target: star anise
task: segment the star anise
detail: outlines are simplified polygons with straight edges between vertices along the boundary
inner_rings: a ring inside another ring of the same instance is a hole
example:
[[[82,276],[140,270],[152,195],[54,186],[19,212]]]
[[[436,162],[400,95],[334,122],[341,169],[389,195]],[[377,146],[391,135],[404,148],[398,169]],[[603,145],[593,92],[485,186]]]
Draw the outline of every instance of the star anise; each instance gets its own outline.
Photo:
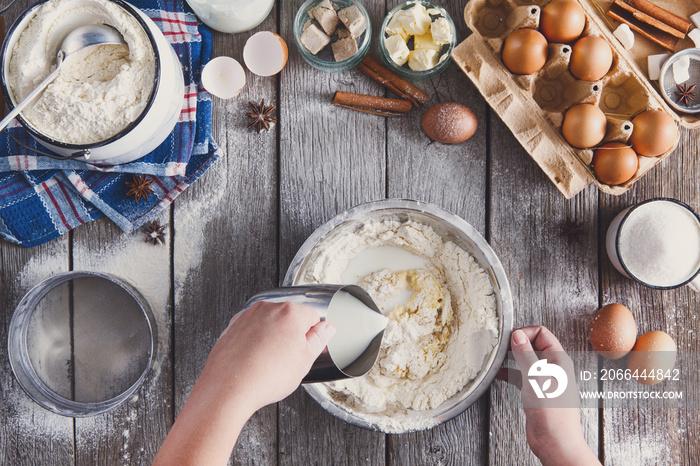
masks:
[[[166,224],[161,226],[158,222],[154,220],[153,222],[142,231],[146,235],[145,242],[151,242],[156,245],[164,244],[164,241],[166,233],[165,230],[168,225]]]
[[[568,217],[565,223],[560,226],[560,237],[565,237],[568,242],[575,241],[580,244],[580,239],[587,234],[583,229],[583,222],[578,222],[569,218]]]
[[[124,182],[126,185],[131,188],[127,193],[127,197],[132,195],[135,197],[135,201],[138,202],[142,199],[148,200],[149,193],[150,194],[156,193],[149,187],[156,181],[152,179],[147,179],[145,175],[143,176],[133,175],[133,180]]]
[[[246,114],[252,121],[247,126],[247,128],[256,127],[259,134],[264,129],[269,131],[270,124],[277,121],[276,117],[269,115],[275,110],[276,106],[265,107],[265,100],[263,99],[259,106],[250,101],[249,104],[252,110],[251,112],[247,112]]]
[[[695,99],[696,94],[694,91],[697,85],[693,85],[689,87],[687,83],[682,85],[677,84],[677,90],[674,92],[677,97],[677,103],[685,107],[689,107],[690,103]]]

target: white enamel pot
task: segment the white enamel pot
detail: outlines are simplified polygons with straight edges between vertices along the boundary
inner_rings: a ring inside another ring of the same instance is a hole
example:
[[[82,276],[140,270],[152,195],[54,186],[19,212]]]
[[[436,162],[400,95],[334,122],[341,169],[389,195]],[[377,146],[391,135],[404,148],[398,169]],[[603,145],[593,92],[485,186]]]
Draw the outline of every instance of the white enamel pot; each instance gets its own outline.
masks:
[[[161,31],[151,19],[137,8],[121,0],[112,0],[134,18],[143,27],[155,53],[155,73],[153,90],[146,106],[138,118],[117,134],[103,141],[89,144],[71,144],[58,141],[38,131],[20,115],[16,118],[37,142],[60,156],[71,159],[104,165],[121,164],[137,160],[155,149],[169,136],[179,119],[184,97],[184,81],[182,69],[179,59]],[[2,91],[6,101],[11,108],[19,101],[13,97],[8,84],[8,74],[11,55],[20,35],[42,4],[40,3],[29,8],[14,22],[7,35],[2,47],[2,68],[1,79]]]

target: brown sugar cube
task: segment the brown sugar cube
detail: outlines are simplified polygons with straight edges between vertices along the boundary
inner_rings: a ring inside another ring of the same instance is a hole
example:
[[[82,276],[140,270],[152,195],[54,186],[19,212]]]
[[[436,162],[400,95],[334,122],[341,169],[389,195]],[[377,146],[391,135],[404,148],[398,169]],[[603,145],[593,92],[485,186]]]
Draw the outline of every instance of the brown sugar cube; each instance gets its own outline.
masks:
[[[303,33],[300,38],[300,41],[309,52],[315,55],[319,52],[331,42],[331,38],[327,35],[315,24],[311,24]]]
[[[336,29],[336,33],[339,39],[345,39],[343,38],[353,37],[349,30],[346,28],[341,26]]]
[[[334,57],[337,62],[345,60],[353,56],[358,50],[357,44],[355,38],[351,36],[340,40],[332,44],[332,48]]]
[[[361,13],[357,6],[354,5],[343,9],[338,12],[338,16],[342,22],[354,37],[359,37],[365,30],[367,26],[365,18]]]
[[[339,19],[333,6],[329,0],[324,0],[310,11],[309,15],[318,22],[321,27],[326,34],[326,35],[330,36],[334,33],[339,22]]]

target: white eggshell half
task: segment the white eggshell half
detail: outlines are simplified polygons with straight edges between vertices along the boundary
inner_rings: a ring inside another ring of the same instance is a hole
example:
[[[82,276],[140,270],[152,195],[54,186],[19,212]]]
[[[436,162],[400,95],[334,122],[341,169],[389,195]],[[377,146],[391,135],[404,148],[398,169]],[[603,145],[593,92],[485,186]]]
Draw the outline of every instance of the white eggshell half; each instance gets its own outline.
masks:
[[[243,51],[243,58],[248,69],[253,73],[259,76],[271,76],[280,72],[286,64],[288,57],[288,49],[285,41],[278,35],[269,31],[263,31],[255,34],[248,39]]]
[[[202,86],[213,95],[223,99],[229,99],[239,94],[246,83],[245,71],[240,63],[231,57],[221,56],[210,60],[204,68],[201,75]]]

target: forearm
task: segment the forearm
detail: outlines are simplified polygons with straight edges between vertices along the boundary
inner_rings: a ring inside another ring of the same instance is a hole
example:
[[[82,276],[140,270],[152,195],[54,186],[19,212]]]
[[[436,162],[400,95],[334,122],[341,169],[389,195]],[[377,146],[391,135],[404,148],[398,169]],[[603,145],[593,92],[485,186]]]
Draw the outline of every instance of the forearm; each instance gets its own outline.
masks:
[[[200,379],[195,386],[189,398],[162,446],[153,464],[158,465],[226,465],[237,439],[244,425],[252,414],[251,410],[229,390],[215,390]]]

